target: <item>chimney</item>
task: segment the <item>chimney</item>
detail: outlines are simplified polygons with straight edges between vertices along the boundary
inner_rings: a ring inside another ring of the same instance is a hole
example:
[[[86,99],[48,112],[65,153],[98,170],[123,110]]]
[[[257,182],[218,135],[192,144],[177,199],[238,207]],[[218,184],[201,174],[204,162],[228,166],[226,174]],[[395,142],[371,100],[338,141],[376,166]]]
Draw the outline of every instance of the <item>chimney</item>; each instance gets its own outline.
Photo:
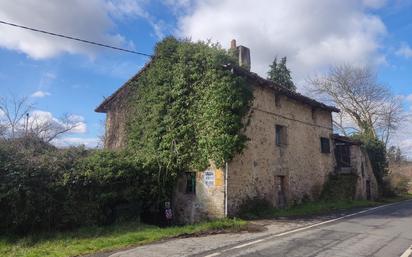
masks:
[[[236,41],[234,38],[231,42],[231,49],[233,52],[236,58],[238,58],[239,66],[250,71],[251,65],[250,53],[250,49],[246,47],[241,45],[239,46],[236,45]]]
[[[236,48],[236,41],[237,40],[233,39],[231,41],[231,47],[229,48],[234,49]]]

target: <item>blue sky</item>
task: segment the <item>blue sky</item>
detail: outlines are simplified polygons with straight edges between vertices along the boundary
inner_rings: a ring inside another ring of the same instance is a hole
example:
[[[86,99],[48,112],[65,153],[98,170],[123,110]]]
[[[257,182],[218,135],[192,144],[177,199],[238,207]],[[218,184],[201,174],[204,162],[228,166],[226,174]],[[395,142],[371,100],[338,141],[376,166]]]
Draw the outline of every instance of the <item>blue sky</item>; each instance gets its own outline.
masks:
[[[220,42],[223,47],[228,47],[230,40],[235,37],[239,43],[250,47],[252,58],[252,70],[264,76],[268,66],[275,56],[288,56],[288,62],[300,91],[304,90],[306,78],[326,70],[331,64],[350,63],[373,66],[378,72],[379,80],[390,87],[396,95],[402,96],[406,110],[410,112],[412,100],[412,2],[405,0],[386,1],[382,0],[303,0],[278,1],[270,0],[253,1],[217,0],[105,0],[75,1],[52,0],[39,3],[33,0],[0,1],[0,20],[70,35],[151,54],[154,44],[167,35]],[[68,113],[81,117],[83,128],[59,139],[56,143],[62,145],[85,143],[90,146],[95,145],[103,130],[104,115],[95,113],[94,108],[142,67],[147,60],[145,57],[104,49],[6,26],[0,24],[0,96],[29,96],[36,110],[55,117]],[[412,154],[412,122],[406,122],[392,140],[393,144],[400,145],[406,153]]]

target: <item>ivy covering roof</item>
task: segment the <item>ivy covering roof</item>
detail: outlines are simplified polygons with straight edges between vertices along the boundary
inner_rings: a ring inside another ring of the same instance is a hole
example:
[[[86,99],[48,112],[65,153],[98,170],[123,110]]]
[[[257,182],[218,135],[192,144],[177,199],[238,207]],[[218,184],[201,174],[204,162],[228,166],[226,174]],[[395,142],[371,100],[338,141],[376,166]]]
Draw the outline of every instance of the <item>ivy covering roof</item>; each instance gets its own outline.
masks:
[[[341,112],[338,108],[323,103],[309,97],[303,95],[294,91],[288,89],[280,85],[278,85],[269,80],[263,78],[257,74],[240,67],[236,66],[227,65],[223,65],[223,68],[233,69],[232,70],[234,73],[247,78],[249,82],[262,86],[266,86],[274,90],[280,94],[286,96],[299,102],[305,103],[310,106],[332,112]],[[131,78],[126,82],[117,90],[111,95],[104,100],[94,111],[101,113],[105,113],[109,110],[111,105],[121,93],[124,89],[125,90],[130,82],[138,79],[143,72],[149,68],[151,63],[157,58],[154,57],[140,70]]]

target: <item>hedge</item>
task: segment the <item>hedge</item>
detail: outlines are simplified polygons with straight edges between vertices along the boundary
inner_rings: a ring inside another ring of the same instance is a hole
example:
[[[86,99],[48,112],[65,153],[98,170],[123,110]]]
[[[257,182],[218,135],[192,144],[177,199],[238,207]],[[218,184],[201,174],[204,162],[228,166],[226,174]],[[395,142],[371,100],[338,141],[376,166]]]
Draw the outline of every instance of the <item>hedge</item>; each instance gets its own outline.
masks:
[[[89,151],[81,147],[77,147],[61,150],[35,139],[9,140],[0,142],[0,213],[0,230],[9,232],[22,234],[35,231],[71,229],[77,227],[87,225],[110,224],[119,218],[138,219],[141,208],[147,208],[155,203],[158,192],[156,170],[149,167],[138,165],[139,161],[129,158],[125,152]]]

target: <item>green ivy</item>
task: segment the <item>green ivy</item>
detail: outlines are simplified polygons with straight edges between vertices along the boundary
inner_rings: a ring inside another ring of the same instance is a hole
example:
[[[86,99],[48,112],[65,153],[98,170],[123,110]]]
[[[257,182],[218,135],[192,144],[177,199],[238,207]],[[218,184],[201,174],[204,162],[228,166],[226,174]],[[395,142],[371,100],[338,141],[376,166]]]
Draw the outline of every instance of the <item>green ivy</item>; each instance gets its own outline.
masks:
[[[365,133],[361,134],[356,134],[352,136],[355,139],[362,141],[363,145],[362,146],[367,152],[372,165],[372,169],[377,181],[380,194],[386,194],[385,183],[384,179],[388,174],[388,164],[386,147],[384,143],[379,139],[375,137],[370,133]]]
[[[159,177],[168,176],[175,176],[181,171],[203,170],[212,160],[217,166],[221,166],[244,148],[247,139],[243,132],[244,124],[243,119],[249,110],[252,100],[252,92],[244,79],[232,73],[230,69],[224,67],[225,64],[235,65],[234,59],[224,50],[218,46],[205,42],[194,43],[186,40],[179,40],[170,37],[157,44],[154,58],[149,66],[138,79],[131,82],[132,94],[130,101],[131,110],[129,114],[127,127],[128,143],[128,150],[145,164],[156,165],[159,170]]]

